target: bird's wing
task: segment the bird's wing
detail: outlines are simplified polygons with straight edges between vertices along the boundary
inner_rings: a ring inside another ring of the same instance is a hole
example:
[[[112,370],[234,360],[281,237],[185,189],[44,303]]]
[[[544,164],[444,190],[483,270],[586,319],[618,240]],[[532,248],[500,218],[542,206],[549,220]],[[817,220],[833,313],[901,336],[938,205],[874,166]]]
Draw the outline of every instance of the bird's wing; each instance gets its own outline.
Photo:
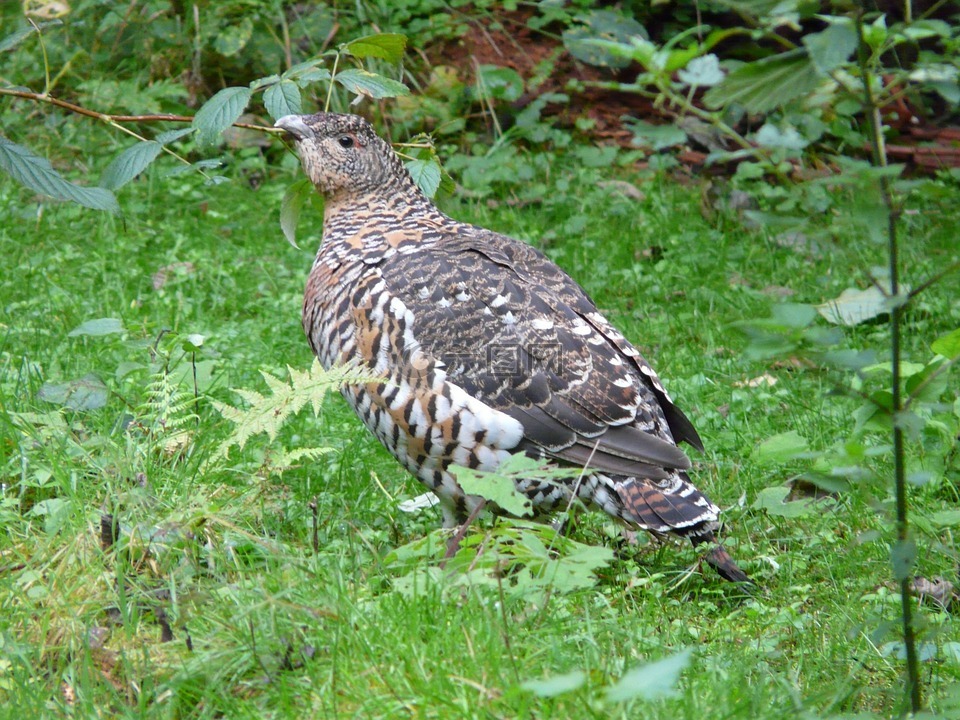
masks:
[[[540,252],[509,238],[474,227],[445,237],[439,244],[387,257],[379,267],[386,289],[412,313],[411,350],[441,362],[448,381],[464,389],[468,394],[523,424],[525,447],[580,465],[623,475],[662,479],[672,470],[689,468],[690,461],[675,444],[665,405],[672,406],[655,375],[629,343],[609,325],[579,286]]]

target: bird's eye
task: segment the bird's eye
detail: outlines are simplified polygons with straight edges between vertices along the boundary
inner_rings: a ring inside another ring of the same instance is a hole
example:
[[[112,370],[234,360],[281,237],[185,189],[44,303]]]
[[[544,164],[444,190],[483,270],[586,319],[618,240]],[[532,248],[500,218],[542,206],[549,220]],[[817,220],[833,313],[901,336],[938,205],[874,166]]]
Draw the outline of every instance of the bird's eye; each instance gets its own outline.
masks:
[[[338,138],[338,142],[342,148],[350,148],[354,146],[354,140],[351,136],[345,135]]]

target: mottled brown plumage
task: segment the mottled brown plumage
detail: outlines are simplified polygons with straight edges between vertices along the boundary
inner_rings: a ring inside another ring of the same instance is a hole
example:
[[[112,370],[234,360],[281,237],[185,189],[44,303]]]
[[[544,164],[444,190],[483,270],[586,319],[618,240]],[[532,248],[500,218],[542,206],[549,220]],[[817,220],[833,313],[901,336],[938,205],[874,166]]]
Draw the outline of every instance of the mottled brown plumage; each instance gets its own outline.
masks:
[[[689,458],[676,446],[681,440],[703,449],[694,427],[672,401],[646,360],[602,315],[581,287],[541,252],[515,239],[446,217],[423,195],[388,143],[379,138],[368,123],[355,115],[323,114],[283,117],[277,124],[294,138],[305,172],[326,199],[322,243],[306,286],[302,324],[312,347],[324,366],[353,361],[375,370],[382,381],[345,388],[344,395],[367,426],[409,471],[439,496],[446,526],[463,522],[480,500],[464,494],[450,470],[452,464],[492,471],[512,453],[522,451],[572,469],[569,481],[526,480],[516,484],[542,515],[564,508],[574,496],[639,529],[688,537],[696,544],[715,541],[719,510],[688,481]],[[748,579],[719,545],[706,557],[724,577],[741,582]]]

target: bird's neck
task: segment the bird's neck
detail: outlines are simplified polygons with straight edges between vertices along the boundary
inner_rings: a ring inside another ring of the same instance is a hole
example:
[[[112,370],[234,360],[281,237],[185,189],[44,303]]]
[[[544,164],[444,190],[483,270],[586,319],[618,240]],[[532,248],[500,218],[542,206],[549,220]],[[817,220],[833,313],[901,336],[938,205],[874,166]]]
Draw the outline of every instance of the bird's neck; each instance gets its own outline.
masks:
[[[324,209],[324,234],[333,233],[342,236],[350,236],[375,226],[387,229],[398,225],[414,225],[421,222],[432,223],[442,223],[446,218],[426,196],[412,182],[408,183],[398,183],[389,187],[381,186],[365,192],[336,193],[326,197]]]

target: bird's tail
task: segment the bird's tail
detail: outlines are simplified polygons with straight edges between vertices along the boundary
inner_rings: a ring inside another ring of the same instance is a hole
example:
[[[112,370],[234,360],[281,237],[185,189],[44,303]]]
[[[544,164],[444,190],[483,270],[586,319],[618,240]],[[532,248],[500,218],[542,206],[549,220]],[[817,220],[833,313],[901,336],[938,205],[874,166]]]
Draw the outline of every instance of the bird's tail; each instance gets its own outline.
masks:
[[[704,557],[708,564],[712,566],[723,578],[731,582],[753,584],[748,575],[740,568],[722,545],[716,541],[715,537],[712,532],[704,535],[690,535],[691,541],[695,547],[706,542],[714,543],[713,547]]]

